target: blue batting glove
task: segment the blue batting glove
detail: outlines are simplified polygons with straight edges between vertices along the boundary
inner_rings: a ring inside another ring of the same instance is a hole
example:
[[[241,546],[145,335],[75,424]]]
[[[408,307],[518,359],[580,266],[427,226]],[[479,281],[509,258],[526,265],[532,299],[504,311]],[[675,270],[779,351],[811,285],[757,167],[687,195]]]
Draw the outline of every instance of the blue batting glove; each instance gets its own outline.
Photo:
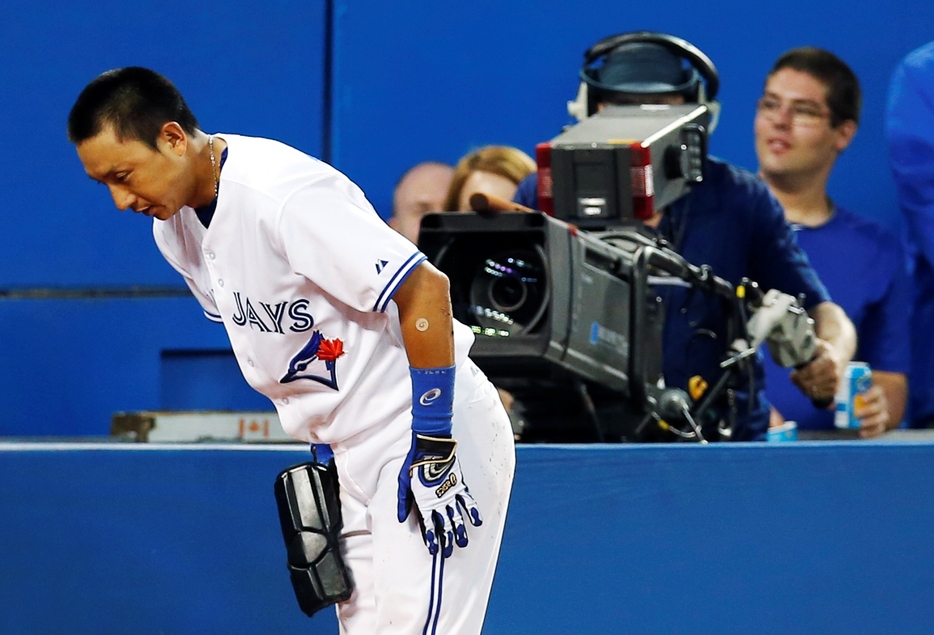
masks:
[[[444,558],[453,554],[453,546],[465,547],[469,543],[461,509],[465,511],[472,525],[479,526],[482,522],[478,507],[466,486],[458,459],[455,455],[456,444],[451,435],[451,421],[453,414],[454,367],[433,369],[411,369],[413,388],[413,417],[411,446],[399,474],[398,507],[398,520],[404,523],[414,504],[418,507],[424,539],[432,556],[441,551]]]
[[[465,512],[471,524],[479,527],[482,523],[482,519],[476,502],[465,485],[461,468],[455,453],[457,442],[449,437],[433,437],[412,433],[412,444],[399,476],[400,492],[399,521],[404,521],[408,516],[413,498],[420,515],[424,538],[430,554],[435,555],[440,549],[444,558],[452,556],[454,545],[465,548],[469,542],[461,508]],[[404,492],[406,503],[402,502]]]

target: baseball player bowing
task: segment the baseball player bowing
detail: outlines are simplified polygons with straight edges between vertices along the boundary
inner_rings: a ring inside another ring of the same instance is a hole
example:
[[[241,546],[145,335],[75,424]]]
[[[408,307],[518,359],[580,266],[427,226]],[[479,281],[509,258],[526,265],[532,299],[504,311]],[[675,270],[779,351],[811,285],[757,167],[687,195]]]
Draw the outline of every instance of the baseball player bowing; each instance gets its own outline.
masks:
[[[246,381],[274,402],[284,429],[296,439],[330,446],[335,456],[343,518],[342,553],[355,588],[350,599],[336,606],[343,633],[480,633],[502,537],[515,464],[512,429],[495,389],[467,356],[474,335],[452,318],[447,279],[408,241],[380,220],[360,189],[338,170],[274,140],[203,132],[172,82],[151,70],[135,67],[105,72],[84,87],[71,111],[67,131],[89,176],[107,186],[118,208],[152,216],[155,241],[165,258],[183,277],[210,319],[223,323]]]

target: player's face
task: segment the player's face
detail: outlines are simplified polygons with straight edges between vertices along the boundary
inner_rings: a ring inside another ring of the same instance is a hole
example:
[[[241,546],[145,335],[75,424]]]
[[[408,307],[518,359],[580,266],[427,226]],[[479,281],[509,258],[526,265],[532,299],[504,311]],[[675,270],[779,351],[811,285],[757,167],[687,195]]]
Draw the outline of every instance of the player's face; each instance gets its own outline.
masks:
[[[121,210],[131,209],[135,212],[164,220],[170,218],[185,204],[193,189],[185,157],[187,147],[187,137],[179,128],[167,132],[165,128],[157,141],[157,150],[138,140],[122,140],[117,137],[112,127],[108,126],[97,135],[77,145],[78,155],[90,177],[108,187],[116,205]]]
[[[845,149],[855,133],[855,123],[847,120],[836,127],[830,125],[831,114],[827,102],[827,86],[810,74],[784,67],[767,80],[764,92],[758,104],[754,125],[756,150],[762,175],[774,178],[828,174],[839,153]]]
[[[498,197],[508,201],[512,200],[518,188],[517,184],[510,179],[494,173],[482,171],[474,171],[465,181],[460,194],[457,211],[471,211],[470,198],[473,194],[480,192]]]

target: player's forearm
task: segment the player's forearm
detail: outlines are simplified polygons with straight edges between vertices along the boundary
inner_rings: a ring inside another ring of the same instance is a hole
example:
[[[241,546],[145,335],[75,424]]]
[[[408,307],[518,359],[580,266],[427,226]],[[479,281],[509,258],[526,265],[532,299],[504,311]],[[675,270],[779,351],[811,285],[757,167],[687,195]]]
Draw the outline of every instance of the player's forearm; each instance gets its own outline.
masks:
[[[893,429],[898,427],[903,418],[907,402],[908,394],[907,377],[902,373],[873,370],[873,384],[881,387],[886,396],[889,419],[886,429]]]
[[[454,363],[453,327],[448,278],[429,263],[425,262],[418,266],[401,286],[393,298],[398,307],[403,340],[410,366],[414,368],[436,368],[451,367]]]
[[[824,340],[833,348],[841,368],[851,361],[856,350],[857,338],[854,326],[841,307],[829,301],[825,301],[813,308],[810,312],[815,321],[815,333],[820,339]]]

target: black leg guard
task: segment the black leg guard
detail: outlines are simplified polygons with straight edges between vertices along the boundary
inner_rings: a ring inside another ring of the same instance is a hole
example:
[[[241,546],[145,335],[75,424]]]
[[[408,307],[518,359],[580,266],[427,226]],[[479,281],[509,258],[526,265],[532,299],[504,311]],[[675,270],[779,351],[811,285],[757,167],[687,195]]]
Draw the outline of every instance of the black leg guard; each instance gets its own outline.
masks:
[[[339,533],[342,527],[338,479],[335,465],[332,460],[327,466],[314,462],[289,467],[277,476],[274,488],[283,535],[285,541],[292,584],[301,610],[310,617],[318,610],[349,598],[352,591],[352,584],[339,550]]]

